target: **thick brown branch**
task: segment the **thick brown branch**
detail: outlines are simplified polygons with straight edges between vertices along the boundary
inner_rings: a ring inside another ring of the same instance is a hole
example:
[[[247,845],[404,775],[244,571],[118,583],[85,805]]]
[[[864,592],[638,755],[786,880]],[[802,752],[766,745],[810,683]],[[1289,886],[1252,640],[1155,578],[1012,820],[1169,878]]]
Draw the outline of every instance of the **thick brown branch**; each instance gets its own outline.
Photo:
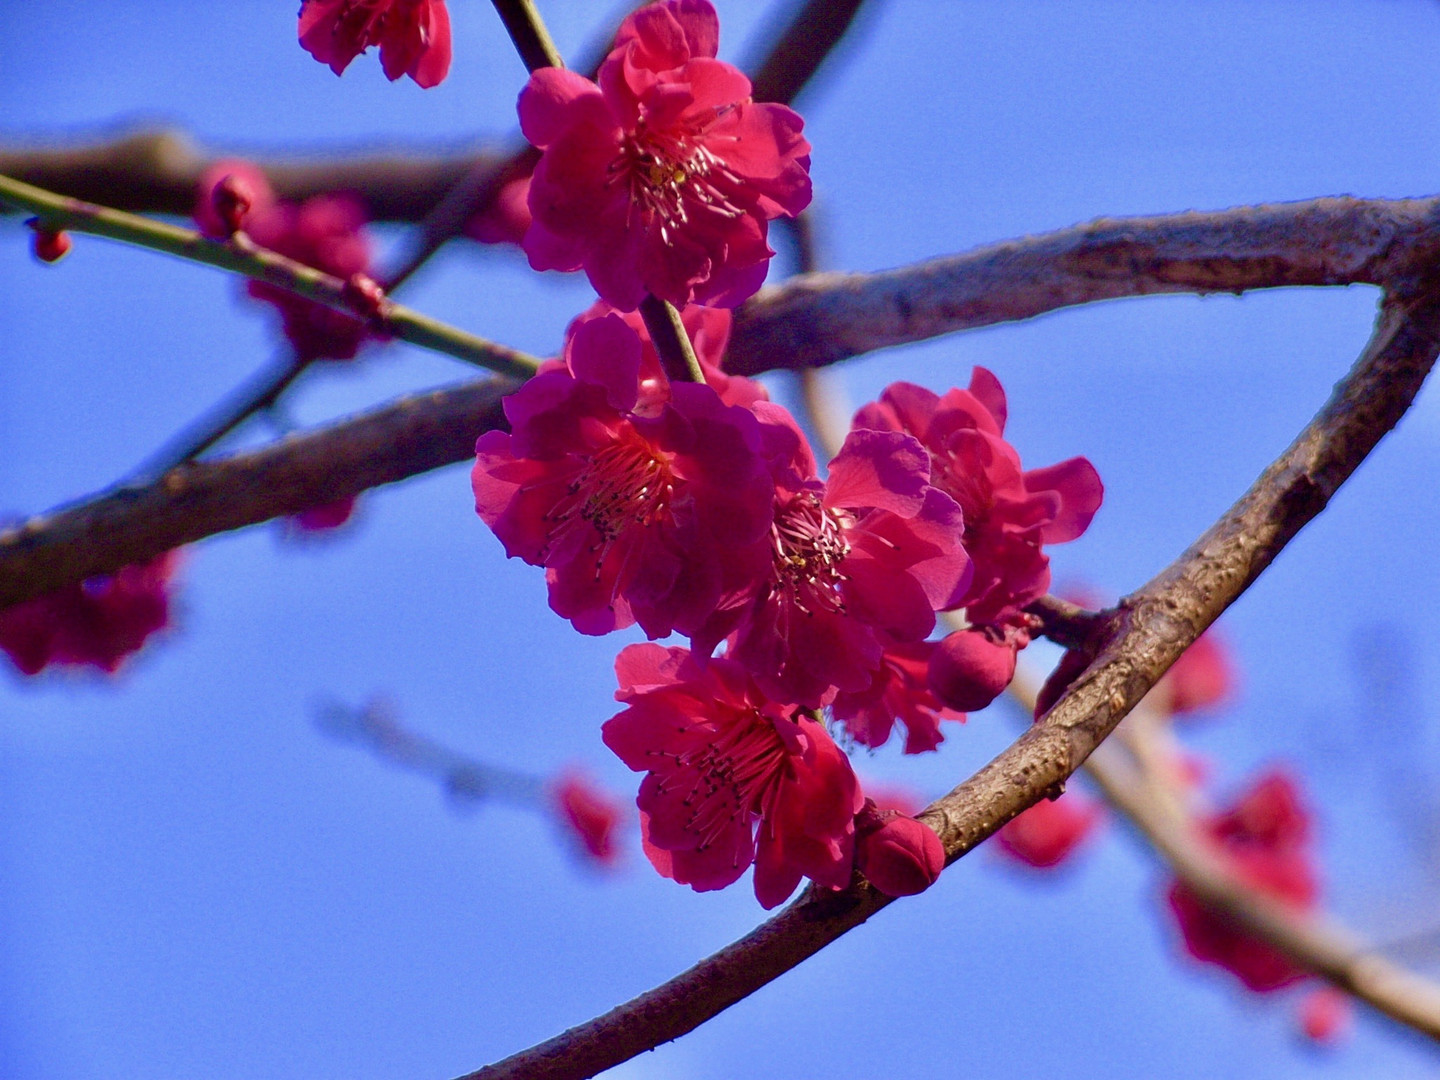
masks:
[[[142,487],[117,489],[83,504],[42,516],[0,533],[0,608],[84,578],[152,558],[155,554],[212,535],[333,502],[473,455],[477,435],[504,423],[499,398],[517,388],[515,381],[498,378],[403,399],[357,419],[284,440],[260,451],[181,467]]]
[[[0,147],[0,172],[41,188],[123,210],[189,216],[194,206],[199,177],[210,164],[223,158],[245,155],[201,153],[184,135],[173,131],[143,131],[89,144],[66,147]],[[259,158],[256,162],[281,198],[298,201],[330,191],[353,191],[364,200],[374,220],[415,221],[422,220],[465,176],[501,167],[508,155],[490,150],[459,154],[439,154],[415,150],[375,155],[357,150],[310,160]]]
[[[1189,644],[1255,579],[1304,524],[1319,513],[1333,493],[1409,406],[1440,350],[1440,299],[1428,298],[1418,307],[1388,300],[1367,350],[1316,418],[1234,506],[1169,568],[1125,601],[1096,660],[1047,715],[998,757],[923,813],[940,835],[952,863],[1045,794],[1056,792]],[[890,901],[859,880],[840,895],[813,889],[752,933],[674,979],[596,1019],[468,1076],[465,1080],[580,1080],[683,1034],[764,985],[880,910]]]
[[[1065,307],[1101,300],[1161,293],[1213,293],[1301,285],[1398,284],[1434,259],[1440,239],[1440,199],[1376,200],[1325,198],[1311,201],[1137,218],[1107,219],[880,273],[829,273],[801,276],[763,291],[739,309],[726,367],[748,375],[780,366],[794,368],[822,366],[874,350],[997,323],[1026,319]]]

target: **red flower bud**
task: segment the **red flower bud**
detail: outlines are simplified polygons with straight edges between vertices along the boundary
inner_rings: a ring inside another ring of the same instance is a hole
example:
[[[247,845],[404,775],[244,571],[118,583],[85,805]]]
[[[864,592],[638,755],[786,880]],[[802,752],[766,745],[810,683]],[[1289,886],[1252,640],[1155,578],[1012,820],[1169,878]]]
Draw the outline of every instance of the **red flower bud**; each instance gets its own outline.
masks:
[[[1014,675],[1016,666],[1016,647],[1001,641],[995,640],[983,630],[973,629],[952,633],[939,643],[931,657],[928,674],[929,686],[947,706],[962,712],[977,711],[986,707],[1008,686]]]
[[[36,258],[45,263],[54,263],[64,257],[71,249],[72,243],[68,233],[62,230],[45,227],[33,221],[30,226],[34,231],[32,250]]]
[[[1348,996],[1330,985],[1311,991],[1300,1004],[1301,1029],[1307,1038],[1318,1044],[1332,1044],[1344,1036],[1351,1020],[1351,1008]]]
[[[347,278],[342,288],[342,298],[356,315],[372,322],[382,321],[387,298],[384,290],[380,284],[367,274],[357,271]]]
[[[937,880],[945,865],[944,847],[935,832],[921,821],[892,810],[878,810],[873,799],[867,799],[856,819],[856,859],[859,869],[877,890],[890,896],[914,895],[924,891]]]
[[[255,204],[256,194],[251,185],[242,177],[235,174],[228,174],[214,188],[212,195],[215,213],[228,235],[241,230],[245,218]]]

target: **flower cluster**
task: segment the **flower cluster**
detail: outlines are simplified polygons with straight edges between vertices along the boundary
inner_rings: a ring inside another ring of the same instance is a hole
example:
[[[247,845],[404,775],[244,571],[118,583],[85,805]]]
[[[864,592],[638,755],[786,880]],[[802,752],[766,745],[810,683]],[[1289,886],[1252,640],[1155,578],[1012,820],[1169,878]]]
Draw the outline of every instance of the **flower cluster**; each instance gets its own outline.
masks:
[[[100,575],[0,611],[0,647],[24,675],[35,675],[50,665],[91,666],[113,674],[127,658],[139,650],[149,637],[170,623],[170,588],[180,558],[174,550],[144,564],[127,566],[112,574]]]
[[[392,82],[407,74],[422,88],[434,87],[447,76],[451,61],[451,30],[445,0],[303,0],[299,16],[298,32],[300,43],[316,60],[329,65],[338,77],[354,58],[373,45],[379,46],[382,69]]]

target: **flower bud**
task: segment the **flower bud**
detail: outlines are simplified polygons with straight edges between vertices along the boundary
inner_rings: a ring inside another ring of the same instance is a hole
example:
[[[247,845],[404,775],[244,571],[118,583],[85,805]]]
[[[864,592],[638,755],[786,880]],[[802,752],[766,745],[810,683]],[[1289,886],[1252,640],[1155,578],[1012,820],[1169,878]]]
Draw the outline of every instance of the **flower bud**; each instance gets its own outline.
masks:
[[[1016,648],[1002,640],[995,640],[983,629],[971,629],[950,634],[938,644],[930,660],[928,678],[931,689],[948,707],[964,712],[977,711],[986,707],[1009,685],[1016,669]]]
[[[253,214],[266,212],[275,203],[275,196],[263,171],[250,162],[238,159],[223,159],[209,166],[200,177],[197,187],[197,197],[193,215],[202,234],[211,239],[226,240],[244,227],[247,218]]]
[[[31,226],[34,231],[32,250],[36,258],[45,263],[56,263],[71,250],[72,244],[69,234],[62,230],[49,228],[33,222]]]
[[[921,821],[894,811],[877,809],[874,800],[867,798],[863,808],[856,818],[856,859],[859,869],[876,889],[889,896],[907,896],[923,892],[937,880],[945,865],[945,850],[937,834]]]

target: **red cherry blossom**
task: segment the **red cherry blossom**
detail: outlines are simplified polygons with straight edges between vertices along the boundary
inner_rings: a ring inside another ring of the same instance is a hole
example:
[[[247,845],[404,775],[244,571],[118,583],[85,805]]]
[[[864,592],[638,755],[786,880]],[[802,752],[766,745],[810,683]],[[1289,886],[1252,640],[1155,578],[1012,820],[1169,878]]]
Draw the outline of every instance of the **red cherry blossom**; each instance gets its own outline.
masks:
[[[508,555],[546,568],[551,607],[585,634],[601,634],[638,622],[651,637],[694,630],[711,615],[725,588],[724,560],[749,549],[760,552],[772,518],[773,486],[761,448],[760,424],[748,410],[724,405],[710,386],[686,383],[671,387],[667,399],[641,398],[641,345],[635,333],[615,314],[580,324],[567,349],[569,369],[542,372],[504,402],[513,433],[488,432],[480,438],[472,478],[478,512],[505,545]]]
[[[563,774],[550,788],[548,793],[558,820],[574,838],[578,850],[601,866],[613,866],[619,858],[619,850],[614,841],[614,831],[622,816],[622,810],[609,795],[578,772],[570,771]]]
[[[768,567],[753,575],[742,590],[727,599],[691,642],[703,656],[728,636],[727,656],[744,664],[772,698],[816,708],[828,702],[836,691],[865,692],[879,668],[885,648],[896,643],[923,641],[935,626],[934,612],[956,602],[968,583],[971,564],[960,542],[962,519],[954,500],[929,484],[929,462],[922,446],[910,436],[895,432],[851,431],[823,483],[816,478],[813,454],[791,416],[777,405],[761,402],[752,407],[763,419],[777,483]]]
[[[452,56],[450,23],[445,0],[303,0],[299,16],[298,34],[302,47],[339,76],[354,58],[374,44],[379,46],[382,69],[392,82],[407,74],[422,88],[434,87],[447,76]]]
[[[1094,830],[1101,819],[1102,811],[1098,804],[1073,792],[1054,800],[1042,800],[1018,815],[996,833],[997,849],[1020,862],[1036,868],[1047,869],[1063,863]]]
[[[1286,773],[1277,770],[1264,774],[1231,808],[1202,822],[1203,838],[1212,845],[1239,882],[1296,911],[1313,909],[1319,895],[1310,847],[1310,817],[1300,802],[1298,786]],[[1168,896],[1182,933],[1186,950],[1197,959],[1229,969],[1253,992],[1273,991],[1303,978],[1306,973],[1275,948],[1246,934],[1227,916],[1208,907],[1181,881],[1171,885]]]
[[[278,203],[266,209],[251,211],[245,228],[257,244],[343,279],[371,274],[371,242],[365,230],[366,214],[360,201],[349,194],[316,195],[302,204]],[[249,295],[274,305],[281,315],[283,333],[301,359],[352,360],[365,340],[374,336],[363,321],[264,282],[252,281],[247,284]]]
[[[805,875],[824,887],[841,888],[849,883],[854,853],[855,816],[864,803],[860,787],[848,761],[821,724],[766,697],[742,666],[726,659],[712,659],[702,667],[687,650],[644,644],[626,647],[617,659],[618,697],[628,707],[603,725],[603,741],[633,770],[646,773],[637,798],[647,856],[662,875],[700,891],[722,888],[736,881],[753,862],[755,894],[765,908],[784,902]]]
[[[938,836],[929,826],[904,813],[879,807],[874,799],[866,798],[862,809],[856,818],[856,864],[875,889],[890,896],[914,895],[924,891],[937,880],[945,865],[945,850]]]
[[[1002,386],[987,369],[975,367],[968,390],[952,389],[942,397],[921,387],[902,382],[889,385],[878,400],[859,409],[853,426],[910,433],[924,444],[932,459],[932,483],[958,501],[965,516],[964,544],[975,564],[974,578],[962,604],[968,620],[976,626],[1001,626],[1014,620],[1017,611],[1046,592],[1050,583],[1049,561],[1042,545],[1074,540],[1084,532],[1103,499],[1103,487],[1093,466],[1084,458],[1074,458],[1046,468],[1022,471],[1018,452],[1003,437],[1008,408]]]
[[[528,173],[506,182],[486,208],[469,219],[464,228],[465,235],[481,243],[521,245],[532,221],[528,203],[531,177]]]
[[[953,709],[967,712],[978,711],[988,706],[1013,680],[1017,661],[1017,651],[1029,642],[1028,632],[1012,626],[1000,631],[993,627],[977,627],[951,633],[935,646],[931,654],[928,672],[928,684],[938,700]]]
[[[931,654],[936,647],[934,642],[921,641],[890,645],[884,651],[878,669],[872,673],[870,686],[861,691],[840,691],[835,697],[831,710],[854,741],[870,748],[879,747],[887,741],[894,726],[899,722],[905,733],[904,753],[913,754],[935,750],[944,738],[940,728],[940,720],[965,721],[965,714],[947,707],[930,688],[927,677]]]
[[[0,647],[26,676],[37,674],[49,664],[73,666],[90,665],[113,674],[127,657],[139,650],[150,636],[168,625],[170,617],[169,587],[180,557],[173,550],[146,564],[131,565],[112,574],[98,576],[0,611]]]
[[[1167,672],[1152,692],[1155,703],[1169,713],[1183,715],[1223,704],[1235,694],[1237,679],[1234,662],[1228,648],[1213,628],[1193,642]]]
[[[709,0],[665,0],[640,9],[621,23],[613,50],[598,70],[598,84],[568,70],[545,68],[533,73],[518,102],[522,132],[544,153],[533,174],[529,202],[534,219],[523,244],[534,269],[585,270],[598,294],[621,309],[632,310],[650,292],[682,308],[693,300],[730,308],[758,290],[773,254],[766,241],[768,219],[798,214],[810,202],[809,145],[801,134],[802,118],[783,105],[751,103],[751,82],[736,68],[717,59],[719,20]]]

